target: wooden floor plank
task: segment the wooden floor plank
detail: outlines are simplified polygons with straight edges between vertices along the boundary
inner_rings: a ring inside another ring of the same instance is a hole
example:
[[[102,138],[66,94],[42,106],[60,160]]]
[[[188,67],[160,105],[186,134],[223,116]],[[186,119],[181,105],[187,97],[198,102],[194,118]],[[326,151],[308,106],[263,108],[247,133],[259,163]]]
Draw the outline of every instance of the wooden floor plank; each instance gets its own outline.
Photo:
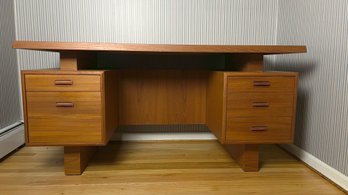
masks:
[[[278,147],[273,145],[261,147],[261,168],[259,172],[251,172],[247,173],[242,171],[220,144],[215,141],[162,141],[158,142],[113,142],[98,151],[83,174],[79,176],[64,176],[63,165],[63,147],[25,147],[0,162],[0,194],[132,194],[225,194],[247,194],[252,193],[265,194],[344,194],[344,193]]]

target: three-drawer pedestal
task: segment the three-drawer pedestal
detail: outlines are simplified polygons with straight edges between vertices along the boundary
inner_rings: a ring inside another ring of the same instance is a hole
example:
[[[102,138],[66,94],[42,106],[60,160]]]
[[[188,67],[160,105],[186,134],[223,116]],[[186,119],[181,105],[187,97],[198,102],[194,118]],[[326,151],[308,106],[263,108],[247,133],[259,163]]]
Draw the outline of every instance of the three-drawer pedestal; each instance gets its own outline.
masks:
[[[284,143],[292,143],[293,139],[295,120],[295,114],[297,94],[297,84],[298,74],[290,72],[262,72],[244,73],[236,72],[216,71],[209,73],[208,77],[207,94],[207,114],[206,118],[208,127],[216,136],[219,140],[239,163],[244,171],[257,171],[259,168],[259,144]]]
[[[219,139],[221,143],[228,144],[257,144],[280,143],[291,143],[293,139],[294,119],[295,121],[297,73],[281,72],[240,73],[236,72],[211,72],[208,79],[207,96],[207,125],[215,134]]]

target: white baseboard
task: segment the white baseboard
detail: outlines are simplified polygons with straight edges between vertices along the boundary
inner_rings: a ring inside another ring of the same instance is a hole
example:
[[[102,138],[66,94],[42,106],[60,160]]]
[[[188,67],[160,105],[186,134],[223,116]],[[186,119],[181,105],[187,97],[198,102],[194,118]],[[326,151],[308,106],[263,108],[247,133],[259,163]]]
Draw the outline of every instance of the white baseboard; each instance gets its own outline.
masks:
[[[5,133],[0,136],[0,159],[7,155],[7,154],[11,152],[25,143],[24,134],[24,125],[20,125],[20,126],[14,128]]]
[[[293,154],[301,160],[317,171],[319,172],[332,181],[347,191],[348,191],[348,177],[330,166],[325,163],[309,153],[298,147],[292,144],[289,144],[285,145],[281,145],[281,147]]]
[[[162,133],[126,133],[122,134],[121,140],[126,141],[151,141],[172,140],[216,140],[216,138],[212,133],[208,132],[195,132],[191,133],[185,132],[179,132],[171,133],[173,132],[164,133],[160,132]],[[121,139],[115,136],[111,139],[114,140],[119,140]]]
[[[1,129],[0,130],[0,134],[6,131],[8,131],[8,130],[20,125],[24,123],[21,121],[17,121],[19,122],[16,122],[12,124]]]

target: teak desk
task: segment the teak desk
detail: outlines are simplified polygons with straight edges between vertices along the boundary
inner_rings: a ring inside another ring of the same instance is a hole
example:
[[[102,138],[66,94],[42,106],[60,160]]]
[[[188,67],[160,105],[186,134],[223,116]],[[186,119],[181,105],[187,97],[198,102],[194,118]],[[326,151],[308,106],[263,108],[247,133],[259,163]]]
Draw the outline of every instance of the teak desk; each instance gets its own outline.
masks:
[[[263,56],[271,54],[306,53],[306,46],[251,46],[207,45],[156,45],[134,44],[92,43],[49,42],[15,41],[13,48],[23,49],[60,52],[60,70],[44,70],[22,71],[22,83],[25,127],[26,131],[26,144],[32,146],[64,146],[64,165],[66,174],[82,174],[97,146],[106,145],[117,128],[122,125],[206,125],[209,129],[226,148],[244,171],[259,171],[259,144],[284,143],[292,143],[295,119],[297,80],[298,74],[290,72],[263,72]]]

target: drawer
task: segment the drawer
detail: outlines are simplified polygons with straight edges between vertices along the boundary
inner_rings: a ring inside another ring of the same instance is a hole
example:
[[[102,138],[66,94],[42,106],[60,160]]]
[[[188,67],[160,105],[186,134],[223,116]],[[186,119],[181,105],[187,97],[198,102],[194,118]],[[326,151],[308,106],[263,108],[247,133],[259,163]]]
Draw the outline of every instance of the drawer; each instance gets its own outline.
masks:
[[[266,116],[277,117],[282,116],[290,117],[293,115],[294,103],[294,94],[290,93],[228,93],[227,98],[227,119],[235,117],[261,117]]]
[[[27,116],[28,140],[30,144],[64,145],[73,144],[96,144],[102,142],[102,111],[101,92],[26,92],[27,108]]]
[[[26,91],[101,91],[101,79],[99,75],[43,75],[29,74],[25,74],[25,85]]]
[[[226,132],[226,143],[247,143],[251,144],[274,143],[290,143],[293,141],[292,118],[290,117],[260,117],[256,118],[253,117],[249,118],[234,118],[227,121]]]
[[[227,78],[227,91],[228,93],[233,92],[293,92],[295,89],[295,81],[296,77],[243,77],[239,77],[231,76]]]

